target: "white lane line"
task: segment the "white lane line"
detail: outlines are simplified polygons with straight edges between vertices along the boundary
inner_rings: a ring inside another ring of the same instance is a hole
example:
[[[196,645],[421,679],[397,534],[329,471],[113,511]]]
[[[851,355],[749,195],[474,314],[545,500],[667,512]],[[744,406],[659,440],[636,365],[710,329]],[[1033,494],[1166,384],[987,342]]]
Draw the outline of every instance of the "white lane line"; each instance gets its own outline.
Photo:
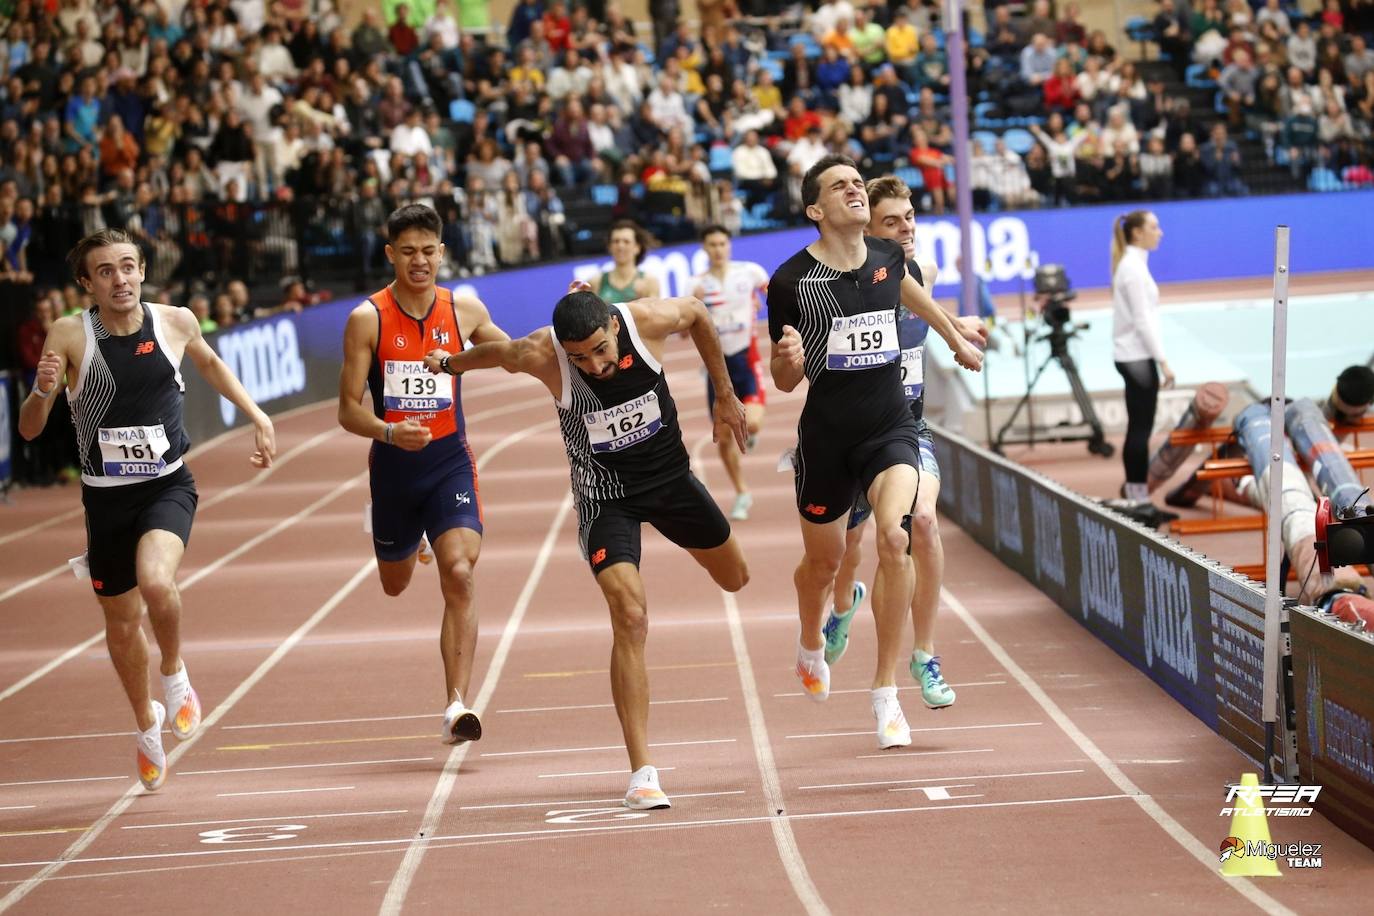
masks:
[[[83,514],[85,508],[79,507],[71,509],[13,532],[0,536],[0,545],[34,534],[45,529],[79,517]]]
[[[520,838],[537,838],[626,831],[656,831],[757,824],[777,819],[800,821],[975,809],[1066,804],[1125,799],[1127,794],[1106,795],[944,805],[937,804],[873,809],[817,812],[776,817],[756,816],[705,819],[692,821],[638,820],[609,825],[595,825],[453,835],[437,835],[429,838],[429,843],[462,845],[483,841],[499,841]],[[84,864],[143,861],[161,859],[207,858],[220,856],[265,853],[273,854],[307,850],[394,847],[415,842],[412,837],[394,839],[362,840],[233,849],[200,850],[93,857],[79,860]],[[0,868],[23,868],[50,865],[54,862],[41,860],[24,862],[0,862]]]
[[[1069,769],[1071,770],[1041,771],[1017,773],[968,775],[875,781],[834,784],[806,785],[797,787],[801,789],[821,789],[848,788],[914,784],[923,783],[943,783],[966,779],[993,779],[1075,774],[1084,773],[1083,769]]]
[[[810,916],[828,916],[829,910],[809,874],[789,821],[781,817],[786,807],[749,653],[737,604],[733,594],[722,591],[722,595],[756,759],[765,796],[767,818],[779,856],[797,898]]]
[[[360,723],[422,719],[431,719],[436,716],[433,712],[421,714],[367,717],[289,722],[263,723],[222,726],[222,730],[237,730],[271,728]]]
[[[528,756],[574,753],[624,750],[624,744],[615,745],[546,749],[525,751],[481,753],[481,757],[486,758]],[[707,739],[671,742],[652,742],[647,745],[652,748],[662,747],[691,746],[711,744],[735,743],[737,739],[729,738],[727,739]]]
[[[270,790],[265,790],[229,793],[217,793],[216,798],[270,795],[297,794],[353,790],[357,786],[340,786],[338,787],[328,787]]]
[[[380,909],[381,916],[399,916],[411,883],[419,867],[455,783],[458,770],[472,745],[470,742],[458,746],[451,752],[433,791],[417,834],[409,839],[405,854],[389,885]],[[570,491],[563,499],[547,531],[530,573],[511,612],[473,705],[479,711],[484,710],[490,701],[503,670],[517,632],[536,589],[543,575],[563,525],[572,507],[572,496]]]
[[[543,774],[538,774],[537,778],[541,779],[560,778],[585,777],[611,775],[630,775],[630,771],[626,768],[610,770]],[[660,773],[674,770],[678,768],[671,766],[655,768]]]
[[[1017,723],[917,728],[910,729],[912,733],[958,730],[975,730],[1042,726],[1043,722],[1025,722]],[[805,739],[818,738],[849,737],[873,734],[873,728],[862,731],[858,731],[835,733],[819,733],[787,735],[786,739]]]
[[[365,474],[344,484],[289,518],[283,520],[264,533],[258,535],[189,577],[178,586],[184,590],[273,535],[289,528],[361,480]],[[102,630],[43,665],[36,670],[0,692],[0,703],[13,696],[68,661],[91,648],[105,638]],[[272,467],[265,469],[240,486],[245,489],[256,484],[278,470],[324,434],[320,434],[275,461]],[[16,586],[0,594],[0,603],[15,594],[67,570],[68,566],[64,563],[34,579]],[[200,509],[207,509],[221,500],[217,498],[205,502]],[[230,491],[226,491],[218,496],[225,497]]]
[[[408,813],[408,809],[391,809],[393,810],[329,813],[287,816],[281,817],[255,817],[233,818],[187,822],[156,824],[130,825],[121,827],[122,830],[135,830],[175,828],[233,823],[244,823],[268,821],[293,822],[302,819],[323,819],[347,817],[382,816]]]
[[[458,809],[467,811],[555,806],[597,805],[613,803],[619,805],[624,799],[622,795],[613,798],[595,799],[580,798],[551,801],[463,806]],[[688,798],[715,797],[745,794],[745,790],[694,793],[673,793],[672,800]]]
[[[21,810],[37,808],[37,805],[17,805],[13,806],[0,806],[0,811]]]
[[[962,683],[949,682],[949,686],[961,688],[985,686],[999,686],[1007,684],[1006,680],[989,680],[985,681],[960,682]],[[855,688],[853,689],[832,689],[829,695],[871,693],[871,688]],[[773,698],[787,698],[804,696],[802,691],[774,693]],[[919,685],[899,686],[897,691],[912,691],[921,689]]]
[[[0,783],[0,787],[19,787],[23,786],[59,784],[116,780],[130,780],[134,777],[127,775],[105,776],[35,780]]]
[[[168,754],[167,766],[171,767],[221,719],[312,630],[330,614],[376,567],[375,558],[369,558],[323,605],[294,631],[223,701],[203,719],[200,729],[192,737],[181,743]],[[136,782],[93,824],[91,828],[59,856],[15,888],[0,901],[0,914],[17,904],[46,880],[85,851],[98,836],[143,793],[141,783]],[[341,493],[363,478],[359,475],[346,483],[335,493]]]
[[[899,757],[914,756],[952,755],[995,752],[991,747],[986,749],[969,749],[938,751],[898,751],[892,750],[874,754],[857,755],[855,759],[890,759]]]
[[[522,713],[564,711],[614,708],[614,703],[605,703],[601,704],[586,704],[559,706],[512,708],[495,710],[496,713]],[[663,700],[651,700],[649,705],[670,705],[721,702],[729,701],[727,697],[708,697],[710,698]]]
[[[134,733],[131,729],[119,732],[107,733],[90,733],[67,735],[26,737],[22,738],[0,739],[0,744],[24,743],[50,741],[117,737],[130,738]],[[171,734],[170,729],[164,729],[162,734]]]
[[[191,771],[178,771],[178,776],[216,775],[237,773],[336,767],[378,765],[411,762],[422,762],[434,760],[433,756],[423,757],[400,758],[373,760],[334,762],[307,764],[285,765]]]
[[[1223,884],[1234,889],[1252,903],[1271,914],[1294,914],[1291,910],[1260,889],[1251,880],[1241,877],[1223,878],[1217,866],[1217,857],[1213,845],[1200,842],[1150,796],[1144,792],[1081,730],[973,616],[963,604],[948,589],[942,588],[941,593],[943,599],[980,642],[1085,755],[1089,757],[1126,796],[1131,798],[1163,831]]]

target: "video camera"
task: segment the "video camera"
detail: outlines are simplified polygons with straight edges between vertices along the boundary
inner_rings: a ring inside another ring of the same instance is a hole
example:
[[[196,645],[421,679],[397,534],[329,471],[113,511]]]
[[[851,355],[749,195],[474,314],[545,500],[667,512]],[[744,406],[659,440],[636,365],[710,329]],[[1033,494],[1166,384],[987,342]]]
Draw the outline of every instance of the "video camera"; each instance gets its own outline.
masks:
[[[1374,563],[1374,506],[1350,506],[1343,510],[1333,511],[1330,498],[1324,497],[1319,500],[1316,516],[1315,550],[1321,572],[1329,573],[1332,567]]]
[[[1051,326],[1052,331],[1062,331],[1070,324],[1071,316],[1068,302],[1077,297],[1072,290],[1065,269],[1062,264],[1042,264],[1037,267],[1033,281],[1036,295],[1043,300],[1041,312],[1045,322]]]

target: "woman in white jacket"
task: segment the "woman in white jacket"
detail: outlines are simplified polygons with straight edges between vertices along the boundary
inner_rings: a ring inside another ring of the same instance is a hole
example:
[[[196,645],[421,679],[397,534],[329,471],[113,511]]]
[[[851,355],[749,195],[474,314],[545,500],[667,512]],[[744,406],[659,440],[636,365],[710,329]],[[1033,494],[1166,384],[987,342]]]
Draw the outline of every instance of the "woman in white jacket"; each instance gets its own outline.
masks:
[[[1164,356],[1158,322],[1158,288],[1149,270],[1148,253],[1158,248],[1163,235],[1156,215],[1151,211],[1137,210],[1119,217],[1114,221],[1112,255],[1113,360],[1124,381],[1128,426],[1122,451],[1126,480],[1122,494],[1128,501],[1148,501],[1147,479],[1149,438],[1153,427],[1159,389],[1171,387],[1174,382],[1174,376]]]

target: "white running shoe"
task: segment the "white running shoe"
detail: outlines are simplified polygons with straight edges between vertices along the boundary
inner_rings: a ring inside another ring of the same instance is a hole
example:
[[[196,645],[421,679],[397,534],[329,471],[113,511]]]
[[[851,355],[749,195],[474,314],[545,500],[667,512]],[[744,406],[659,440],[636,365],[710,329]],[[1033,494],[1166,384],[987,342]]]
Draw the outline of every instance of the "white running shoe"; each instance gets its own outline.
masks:
[[[183,662],[182,669],[172,676],[162,676],[162,680],[166,702],[166,709],[171,717],[170,728],[175,737],[180,741],[185,741],[195,733],[202,719],[202,710],[198,695],[190,683],[186,668]]]
[[[417,553],[418,560],[421,564],[428,565],[434,562],[435,556],[426,536],[422,534]]]
[[[459,699],[448,706],[444,715],[444,728],[442,736],[443,743],[453,745],[480,740],[482,732],[480,719],[476,713],[464,705]]]
[[[136,765],[139,778],[146,791],[155,791],[162,785],[166,777],[167,758],[162,745],[161,731],[166,719],[166,711],[163,705],[156,701],[151,701],[156,722],[149,730],[138,733],[136,741],[137,749]]]
[[[749,511],[753,503],[753,495],[749,492],[738,493],[735,498],[730,515],[730,519],[740,521],[747,520],[749,516]]]
[[[910,729],[896,695],[896,687],[874,689],[872,699],[874,716],[877,723],[877,742],[880,749],[909,746],[912,742]]]
[[[627,792],[623,802],[625,807],[635,810],[671,809],[671,802],[659,785],[657,769],[650,765],[645,765],[632,774]]]
[[[795,672],[801,682],[805,693],[810,699],[816,702],[824,702],[828,697],[830,686],[830,669],[823,657],[810,661],[803,658],[800,648]]]

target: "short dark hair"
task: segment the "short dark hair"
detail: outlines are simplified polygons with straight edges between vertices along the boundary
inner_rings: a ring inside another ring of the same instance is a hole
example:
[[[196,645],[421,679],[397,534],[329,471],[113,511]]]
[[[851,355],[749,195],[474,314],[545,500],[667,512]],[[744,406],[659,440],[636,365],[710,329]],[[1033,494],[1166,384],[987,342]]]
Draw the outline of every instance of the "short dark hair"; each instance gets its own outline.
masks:
[[[888,199],[910,200],[911,191],[908,185],[900,178],[894,175],[888,175],[871,180],[865,185],[869,199],[870,210],[874,209],[881,202]]]
[[[442,238],[443,223],[437,212],[433,208],[419,204],[407,204],[393,211],[388,218],[386,225],[386,233],[389,242],[394,243],[405,232],[412,229],[419,229],[430,233],[438,238]]]
[[[144,254],[127,231],[117,228],[106,228],[84,237],[72,248],[67,257],[68,264],[77,282],[90,277],[86,264],[87,255],[94,250],[118,244],[129,244],[135,248],[140,268],[145,264]]]
[[[847,166],[858,170],[857,165],[853,159],[843,154],[833,153],[824,156],[809,168],[803,177],[801,191],[803,211],[816,203],[820,194],[820,178],[828,169],[838,166]]]
[[[552,323],[556,339],[561,342],[585,340],[599,330],[609,329],[613,312],[610,306],[595,293],[588,291],[577,291],[563,296],[554,307]]]
[[[648,231],[633,220],[627,219],[620,219],[611,224],[607,235],[608,244],[611,235],[616,231],[627,230],[632,232],[639,247],[639,251],[635,261],[636,265],[640,264],[646,257],[653,240]]]
[[[1344,369],[1338,377],[1335,388],[1338,396],[1347,405],[1353,407],[1363,407],[1374,401],[1374,371],[1365,366],[1355,365]]]
[[[700,240],[704,242],[709,236],[716,234],[723,234],[728,238],[732,238],[731,234],[725,226],[717,223],[713,223],[708,225],[700,231]]]

